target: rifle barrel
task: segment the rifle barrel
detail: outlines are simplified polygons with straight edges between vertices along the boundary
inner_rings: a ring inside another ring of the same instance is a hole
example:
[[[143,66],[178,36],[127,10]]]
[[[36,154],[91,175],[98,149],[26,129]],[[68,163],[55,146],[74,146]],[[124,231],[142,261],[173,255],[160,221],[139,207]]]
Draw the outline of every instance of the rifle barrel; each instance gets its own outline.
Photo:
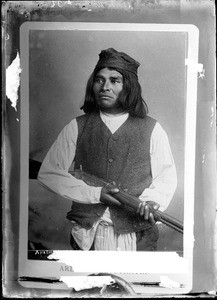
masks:
[[[150,206],[150,209],[153,214],[157,220],[181,233],[183,233],[183,225],[180,221],[165,213],[158,210],[157,211],[153,210]],[[116,186],[111,183],[109,183],[93,175],[91,175],[81,170],[75,170],[71,172],[70,173],[78,179],[80,179],[87,183],[88,185],[95,186],[104,186],[102,187],[109,185],[110,187],[114,187]],[[128,206],[137,211],[140,204],[144,202],[140,200],[140,199],[125,192],[119,189],[119,192],[113,195],[114,199],[115,198],[124,205]]]

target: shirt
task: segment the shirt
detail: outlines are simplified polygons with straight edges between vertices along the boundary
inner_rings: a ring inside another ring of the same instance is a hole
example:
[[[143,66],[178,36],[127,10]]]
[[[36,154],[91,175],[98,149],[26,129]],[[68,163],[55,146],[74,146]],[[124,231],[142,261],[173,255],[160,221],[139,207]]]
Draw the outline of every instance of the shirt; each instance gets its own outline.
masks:
[[[82,181],[72,176],[68,171],[75,157],[76,144],[78,133],[78,129],[76,119],[73,119],[62,131],[48,152],[43,162],[39,172],[38,178],[41,183],[55,192],[73,201],[76,201],[82,203],[99,203],[101,187],[91,187]],[[159,123],[157,122],[152,133],[150,147],[150,151],[152,175],[153,181],[149,188],[145,189],[139,198],[145,201],[156,201],[160,206],[160,210],[163,211],[168,207],[176,188],[177,184],[177,179],[176,170],[167,135]],[[100,115],[103,121],[111,131],[113,134],[126,120],[129,114],[112,115],[108,115],[100,113]]]
[[[66,125],[48,152],[43,162],[39,172],[38,178],[41,183],[53,191],[73,201],[83,203],[99,203],[100,199],[101,187],[93,187],[89,186],[81,180],[77,179],[71,175],[68,171],[75,157],[76,145],[78,134],[78,128],[76,119],[74,119],[67,125]],[[152,132],[150,144],[150,152],[152,176],[152,182],[150,186],[143,191],[139,198],[143,201],[156,201],[160,206],[160,210],[163,211],[168,207],[176,188],[177,184],[177,177],[175,163],[171,151],[167,135],[161,125],[157,122]],[[93,241],[97,227],[100,221],[105,221],[109,224],[112,224],[110,216],[109,208],[107,208],[102,218],[89,230],[82,228],[75,223],[72,229],[72,233],[79,246],[84,250],[89,250]],[[113,115],[107,114],[100,112],[100,117],[112,133],[113,133],[125,122],[129,115],[128,113]]]

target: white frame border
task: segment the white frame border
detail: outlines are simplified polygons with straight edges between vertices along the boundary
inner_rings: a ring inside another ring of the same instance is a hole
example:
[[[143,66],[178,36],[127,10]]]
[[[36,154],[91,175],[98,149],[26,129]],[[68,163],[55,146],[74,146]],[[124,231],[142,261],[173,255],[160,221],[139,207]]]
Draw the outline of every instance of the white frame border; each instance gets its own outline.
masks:
[[[20,31],[21,41],[20,46],[21,66],[22,70],[21,77],[21,114],[20,118],[21,130],[20,146],[21,150],[20,179],[20,211],[24,212],[26,219],[20,222],[19,235],[19,277],[25,276],[36,277],[55,277],[60,278],[60,265],[71,264],[75,271],[72,276],[84,275],[89,273],[102,272],[101,267],[100,269],[94,268],[94,264],[102,259],[107,261],[108,265],[104,263],[104,272],[116,273],[127,279],[131,278],[140,281],[148,280],[149,275],[154,274],[168,275],[172,278],[173,270],[168,267],[173,260],[177,270],[176,275],[181,274],[185,282],[184,288],[177,290],[177,293],[186,293],[190,291],[192,287],[193,261],[193,254],[194,236],[193,232],[194,222],[194,196],[195,174],[195,152],[196,130],[197,87],[197,73],[198,53],[199,31],[196,26],[189,24],[162,24],[112,23],[72,22],[68,23],[56,22],[27,22],[21,25]],[[141,253],[137,252],[128,253],[108,251],[104,252],[92,252],[72,251],[75,255],[75,260],[71,261],[67,258],[65,262],[63,257],[69,257],[70,251],[55,251],[59,257],[64,260],[61,262],[27,260],[27,250],[23,249],[27,246],[28,228],[27,224],[28,220],[28,160],[25,153],[29,153],[29,141],[27,137],[29,136],[29,83],[28,81],[29,63],[24,54],[29,53],[29,30],[69,30],[92,31],[130,31],[186,32],[188,35],[188,47],[187,51],[188,55],[186,62],[187,68],[187,74],[186,81],[187,85],[186,102],[185,144],[184,185],[184,256],[181,260],[174,257],[174,253],[163,252],[145,252]],[[140,256],[138,261],[143,260],[145,255],[147,261],[152,261],[152,255],[154,255],[156,264],[158,264],[158,268],[153,270],[146,269],[144,274],[141,266],[133,267],[127,272],[125,267],[126,258],[131,261]],[[92,261],[93,270],[85,270],[74,263],[80,259]],[[116,268],[110,269],[110,260],[114,261],[114,256],[117,256],[119,272]],[[169,289],[167,293],[175,293],[176,289]],[[159,292],[154,287],[154,294]],[[165,289],[159,293],[166,293]],[[147,293],[151,293],[150,288]],[[159,259],[155,258],[159,255]],[[55,288],[53,284],[51,288]],[[56,288],[60,288],[58,284]],[[122,265],[121,271],[120,264]]]

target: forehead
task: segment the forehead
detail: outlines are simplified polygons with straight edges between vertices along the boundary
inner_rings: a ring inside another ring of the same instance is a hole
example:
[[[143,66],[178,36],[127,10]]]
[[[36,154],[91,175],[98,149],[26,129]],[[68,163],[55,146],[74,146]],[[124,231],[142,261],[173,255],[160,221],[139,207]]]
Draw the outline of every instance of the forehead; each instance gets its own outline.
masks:
[[[97,76],[101,76],[106,78],[113,77],[118,77],[122,78],[123,77],[122,74],[115,70],[110,69],[106,68],[104,68],[100,70],[96,75]]]

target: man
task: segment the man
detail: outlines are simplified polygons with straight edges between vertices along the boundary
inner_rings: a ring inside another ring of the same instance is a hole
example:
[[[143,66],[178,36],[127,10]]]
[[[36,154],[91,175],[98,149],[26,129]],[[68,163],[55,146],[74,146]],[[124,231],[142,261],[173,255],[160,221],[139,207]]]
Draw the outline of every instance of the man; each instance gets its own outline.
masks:
[[[176,188],[177,182],[176,171],[167,136],[165,132],[157,121],[147,115],[147,106],[142,97],[137,72],[139,63],[125,53],[111,48],[101,51],[98,62],[88,81],[83,109],[85,114],[71,121],[62,131],[46,156],[41,167],[38,178],[41,183],[57,193],[72,200],[72,209],[68,217],[72,222],[72,249],[93,250],[122,250],[126,251],[143,250],[156,250],[158,235],[158,231],[153,214],[149,210],[150,204],[155,211],[159,208],[163,211],[168,207]],[[115,185],[113,186],[100,187],[90,186],[81,180],[74,177],[68,171],[73,161],[75,169],[81,168],[87,172]],[[115,195],[121,189],[134,196],[138,197],[143,201],[137,212],[133,211],[122,205],[115,199]]]

